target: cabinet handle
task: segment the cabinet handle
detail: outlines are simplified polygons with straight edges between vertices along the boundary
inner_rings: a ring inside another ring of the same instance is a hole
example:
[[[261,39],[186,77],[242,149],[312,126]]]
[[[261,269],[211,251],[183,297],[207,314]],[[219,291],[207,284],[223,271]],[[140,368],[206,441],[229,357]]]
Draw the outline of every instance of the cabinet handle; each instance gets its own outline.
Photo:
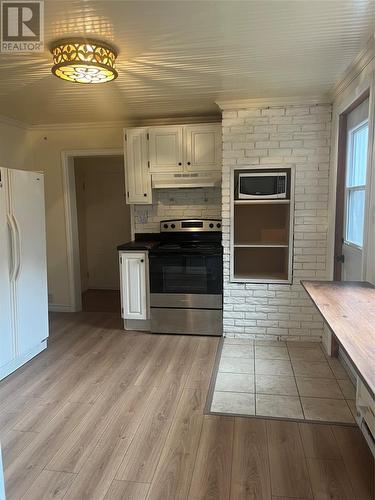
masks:
[[[190,165],[191,163],[192,162],[187,162],[187,165]]]
[[[177,164],[180,166],[183,164],[180,162]]]
[[[144,197],[147,197],[147,193],[144,193]]]
[[[141,259],[140,262],[143,263],[144,261],[144,259]]]

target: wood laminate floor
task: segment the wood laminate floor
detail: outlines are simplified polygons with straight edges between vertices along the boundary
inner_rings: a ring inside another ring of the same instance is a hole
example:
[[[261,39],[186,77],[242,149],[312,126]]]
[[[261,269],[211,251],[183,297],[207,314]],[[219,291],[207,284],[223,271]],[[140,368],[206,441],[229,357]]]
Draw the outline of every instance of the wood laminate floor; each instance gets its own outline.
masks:
[[[51,338],[47,350],[8,378],[0,383],[0,439],[3,447],[7,500],[81,499],[100,500],[174,500],[178,499],[251,500],[374,500],[374,462],[358,429],[353,427],[300,423],[286,421],[204,415],[205,402],[219,339],[207,337],[165,336],[122,331],[120,318],[110,313],[80,313],[76,314],[54,314],[51,318]]]

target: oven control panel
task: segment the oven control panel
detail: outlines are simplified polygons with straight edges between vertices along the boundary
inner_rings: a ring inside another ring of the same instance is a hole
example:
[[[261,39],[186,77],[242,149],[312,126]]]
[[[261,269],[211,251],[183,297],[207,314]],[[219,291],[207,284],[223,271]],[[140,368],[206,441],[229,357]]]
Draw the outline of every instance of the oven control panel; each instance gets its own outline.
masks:
[[[164,220],[160,222],[160,232],[221,232],[222,228],[221,219],[178,219],[176,220]]]

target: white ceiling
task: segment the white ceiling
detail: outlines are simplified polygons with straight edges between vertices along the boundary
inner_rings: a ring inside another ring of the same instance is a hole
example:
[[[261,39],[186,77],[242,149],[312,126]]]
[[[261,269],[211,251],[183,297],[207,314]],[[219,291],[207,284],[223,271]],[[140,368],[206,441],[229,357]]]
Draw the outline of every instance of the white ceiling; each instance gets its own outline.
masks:
[[[161,117],[213,113],[218,112],[214,100],[246,98],[315,95],[329,92],[375,30],[375,2],[366,0],[332,0],[166,1],[131,1],[45,0],[45,37],[46,47],[53,40],[70,35],[90,35],[114,43],[120,50],[117,65],[119,77],[116,81],[102,85],[84,86],[59,80],[50,73],[51,56],[47,49],[44,53],[20,55],[0,54],[0,114],[31,124],[122,120],[141,117]]]

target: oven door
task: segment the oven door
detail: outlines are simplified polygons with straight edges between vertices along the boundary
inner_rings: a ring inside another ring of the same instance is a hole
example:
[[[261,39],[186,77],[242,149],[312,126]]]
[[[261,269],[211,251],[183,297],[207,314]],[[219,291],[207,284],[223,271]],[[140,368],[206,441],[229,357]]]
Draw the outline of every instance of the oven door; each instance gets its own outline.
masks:
[[[223,277],[222,262],[222,254],[199,255],[195,254],[182,254],[176,253],[164,254],[150,254],[149,258],[150,270],[150,292],[151,320],[151,332],[167,334],[206,335],[222,336],[222,281]]]
[[[200,254],[168,253],[162,254],[150,254],[149,258],[150,272],[150,290],[151,294],[164,294],[169,295],[173,294],[196,295],[199,302],[203,295],[222,295],[222,283],[223,279],[222,260],[222,253],[204,255]]]

